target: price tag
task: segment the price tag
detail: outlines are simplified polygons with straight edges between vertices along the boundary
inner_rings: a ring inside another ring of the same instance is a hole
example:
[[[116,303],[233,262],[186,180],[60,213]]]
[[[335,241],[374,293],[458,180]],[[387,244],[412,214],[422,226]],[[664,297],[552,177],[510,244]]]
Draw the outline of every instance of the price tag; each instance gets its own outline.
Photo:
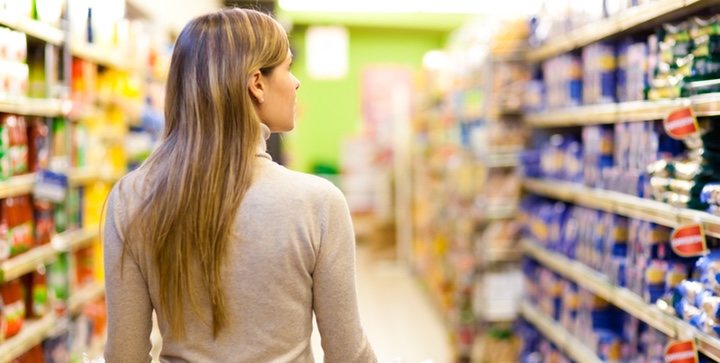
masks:
[[[56,173],[45,170],[37,173],[35,187],[34,185],[33,194],[36,198],[49,200],[58,203],[62,202],[65,198],[68,188],[68,177],[65,175],[60,173]]]
[[[707,248],[705,235],[701,224],[692,224],[688,225],[677,227],[671,235],[671,245],[674,252],[683,257],[694,257],[701,256],[707,253]]]
[[[680,109],[679,109],[672,112],[666,117],[663,124],[666,132],[670,137],[677,139],[683,139],[699,132],[699,125],[693,111],[690,107],[685,107]]]
[[[690,340],[691,341],[674,341],[669,343],[666,349],[665,354],[665,363],[698,363],[698,353],[694,341]]]

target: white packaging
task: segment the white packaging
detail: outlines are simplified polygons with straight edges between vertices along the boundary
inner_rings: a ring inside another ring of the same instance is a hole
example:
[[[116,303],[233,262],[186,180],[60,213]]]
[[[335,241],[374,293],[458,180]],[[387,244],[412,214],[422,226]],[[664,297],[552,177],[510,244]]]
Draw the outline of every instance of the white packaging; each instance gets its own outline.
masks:
[[[27,59],[27,53],[28,49],[27,42],[27,36],[25,33],[21,32],[12,31],[10,37],[12,45],[12,52],[8,60],[23,63],[25,63]]]
[[[33,17],[32,16],[32,0],[4,0],[4,9],[14,16],[29,18]]]
[[[0,99],[7,99],[9,91],[10,84],[10,80],[8,77],[11,75],[12,67],[10,63],[0,58]]]
[[[36,7],[37,11],[38,19],[42,22],[53,25],[59,25],[61,18],[65,0],[36,0]]]
[[[7,92],[7,98],[18,98],[25,97],[27,93],[29,81],[29,68],[27,64],[19,63],[6,63],[9,70],[6,79],[8,83]]]
[[[12,42],[10,38],[11,38],[11,31],[6,28],[0,27],[0,60],[8,60],[9,56],[9,48]]]

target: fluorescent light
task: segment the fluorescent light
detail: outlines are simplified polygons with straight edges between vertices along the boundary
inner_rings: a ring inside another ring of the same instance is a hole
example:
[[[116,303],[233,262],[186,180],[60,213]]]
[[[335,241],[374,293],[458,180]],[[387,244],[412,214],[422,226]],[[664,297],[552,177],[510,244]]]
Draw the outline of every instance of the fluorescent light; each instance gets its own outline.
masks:
[[[528,11],[528,4],[538,4],[538,0],[518,0],[499,2],[485,0],[366,0],[358,1],[352,0],[279,0],[279,5],[282,10],[302,12],[335,12],[410,13],[487,14],[511,14],[520,15],[523,11]]]

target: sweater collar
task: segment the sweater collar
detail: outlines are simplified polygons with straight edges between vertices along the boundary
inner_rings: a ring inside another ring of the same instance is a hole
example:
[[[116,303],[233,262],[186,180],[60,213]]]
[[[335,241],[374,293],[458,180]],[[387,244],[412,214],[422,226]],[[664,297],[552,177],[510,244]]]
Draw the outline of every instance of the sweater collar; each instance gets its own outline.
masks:
[[[256,156],[268,158],[268,159],[272,160],[272,158],[267,152],[267,141],[271,135],[271,131],[268,126],[261,122],[260,124],[261,132],[261,137],[258,143],[258,146],[256,150]]]

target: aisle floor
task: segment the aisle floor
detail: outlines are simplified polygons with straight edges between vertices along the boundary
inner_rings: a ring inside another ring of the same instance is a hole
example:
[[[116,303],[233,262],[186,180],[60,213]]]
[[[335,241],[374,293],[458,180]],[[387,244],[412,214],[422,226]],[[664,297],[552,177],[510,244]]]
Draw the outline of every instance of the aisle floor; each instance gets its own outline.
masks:
[[[445,363],[451,361],[451,352],[446,330],[435,307],[431,305],[430,299],[407,268],[400,263],[374,258],[367,247],[359,246],[357,254],[357,284],[359,305],[361,320],[368,338],[376,353],[380,363]],[[323,356],[317,327],[315,327],[313,337],[313,348],[316,362],[322,362]]]

